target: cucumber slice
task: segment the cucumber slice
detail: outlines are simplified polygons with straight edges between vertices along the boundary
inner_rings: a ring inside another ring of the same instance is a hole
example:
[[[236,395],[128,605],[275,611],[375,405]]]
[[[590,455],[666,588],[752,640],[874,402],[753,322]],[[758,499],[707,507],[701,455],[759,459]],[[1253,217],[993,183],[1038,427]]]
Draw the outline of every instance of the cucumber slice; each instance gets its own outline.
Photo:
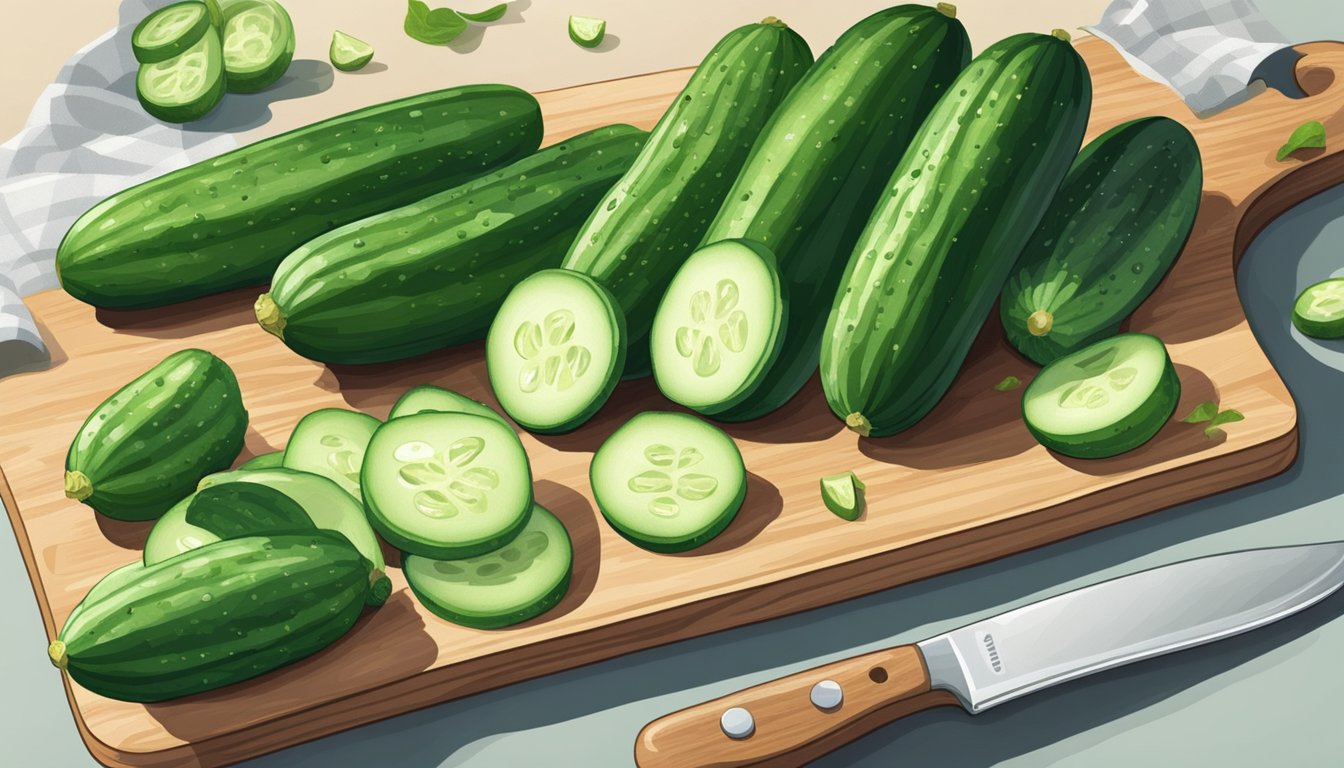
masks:
[[[374,55],[374,50],[372,46],[365,42],[338,30],[334,32],[329,51],[329,58],[332,64],[336,69],[347,72],[360,70],[371,61]]]
[[[165,122],[184,123],[203,118],[218,105],[225,92],[225,79],[222,54],[218,34],[205,34],[193,45],[179,55],[159,62],[140,65],[136,81],[137,97],[147,113]]]
[[[360,474],[366,448],[380,422],[374,417],[358,412],[334,408],[316,410],[303,417],[295,427],[286,449],[282,466],[288,469],[314,473],[330,479],[357,500],[363,499],[360,486]]]
[[[72,624],[83,610],[102,599],[120,591],[123,586],[136,579],[145,566],[143,562],[139,560],[114,569],[97,582],[76,606],[66,620],[67,625]]]
[[[391,410],[388,420],[428,412],[464,413],[492,418],[507,426],[508,422],[498,412],[486,405],[459,393],[431,385],[422,385],[407,391],[396,403]]]
[[[1180,384],[1164,344],[1154,336],[1130,332],[1100,341],[1048,364],[1028,386],[1023,395],[1023,414],[1027,427],[1041,444],[1064,455],[1080,458],[1104,458],[1132,450],[1152,438],[1173,414],[1180,395]]]
[[[864,494],[865,486],[851,470],[843,473],[825,476],[820,479],[821,494],[824,504],[831,512],[844,519],[851,521],[855,520],[862,514],[865,503]]]
[[[744,402],[765,381],[765,375],[779,353],[783,336],[785,302],[773,254],[761,244],[743,240],[726,240],[701,248],[691,255],[673,278],[657,310],[650,335],[650,351],[656,384],[669,399],[705,414],[718,414]]]
[[[645,412],[636,416],[616,430],[597,450],[590,468],[590,481],[599,509],[615,530],[637,545],[656,552],[678,552],[695,548],[714,538],[730,524],[746,497],[746,471],[736,444],[725,432],[691,415],[667,412]]]
[[[178,55],[198,42],[212,27],[207,7],[203,3],[192,0],[172,4],[152,13],[143,19],[133,32],[131,37],[133,53],[138,62],[145,64],[160,62]]]
[[[283,461],[284,451],[275,451],[255,456],[238,466],[237,469],[241,470],[246,469],[261,469],[278,468],[283,465]]]
[[[147,538],[143,553],[143,565],[151,566],[180,554],[221,540],[221,537],[202,527],[190,524],[186,520],[186,513],[195,494],[178,502],[156,521]]]
[[[601,19],[570,15],[568,22],[568,32],[572,41],[585,48],[593,48],[601,44],[605,36],[606,21]]]
[[[227,76],[227,87],[230,92],[247,93],[259,91],[270,86],[280,79],[288,69],[294,55],[295,35],[291,19],[283,7],[273,0],[224,0],[220,5],[225,18],[223,30],[223,61]]]
[[[380,426],[369,443],[361,479],[371,523],[388,542],[408,553],[438,559],[462,559],[484,554],[513,540],[526,524],[532,505],[532,480],[528,458],[515,432],[494,419],[462,413],[424,413],[395,419]]]
[[[1333,339],[1344,337],[1344,278],[1331,278],[1312,285],[1305,289],[1299,296],[1294,305],[1292,318],[1293,324],[1303,333],[1314,338]]]
[[[503,302],[489,331],[486,346],[487,367],[491,385],[504,411],[523,427],[536,432],[557,433],[574,429],[593,415],[612,394],[622,370],[627,350],[624,314],[609,291],[586,275],[563,269],[540,270],[517,285]]]
[[[412,555],[406,556],[403,567],[408,584],[419,601],[433,613],[449,621],[474,628],[495,629],[519,623],[546,612],[559,603],[569,586],[572,569],[572,545],[564,525],[546,509],[534,504],[528,522],[519,535],[500,549],[470,559],[438,560]]]

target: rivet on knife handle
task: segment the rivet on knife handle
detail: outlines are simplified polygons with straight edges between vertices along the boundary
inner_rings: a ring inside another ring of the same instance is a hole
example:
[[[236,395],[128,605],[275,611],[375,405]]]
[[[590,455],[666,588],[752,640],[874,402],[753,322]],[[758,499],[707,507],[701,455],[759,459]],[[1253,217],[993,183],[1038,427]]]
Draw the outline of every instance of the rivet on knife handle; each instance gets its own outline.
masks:
[[[851,658],[789,676],[670,714],[647,725],[638,736],[635,749],[636,763],[642,768],[689,768],[693,766],[800,766],[888,722],[925,708],[958,703],[950,693],[933,691],[921,652],[913,646],[902,646]]]

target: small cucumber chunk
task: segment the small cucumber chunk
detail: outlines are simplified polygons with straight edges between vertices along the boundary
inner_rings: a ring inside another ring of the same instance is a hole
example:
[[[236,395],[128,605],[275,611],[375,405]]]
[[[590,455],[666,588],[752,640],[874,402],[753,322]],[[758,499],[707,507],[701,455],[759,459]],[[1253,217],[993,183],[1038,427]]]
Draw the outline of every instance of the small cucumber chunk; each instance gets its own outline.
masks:
[[[291,19],[283,7],[273,0],[223,0],[221,6],[225,19],[223,34],[223,61],[227,76],[227,87],[230,92],[247,93],[259,91],[268,87],[280,79],[288,69],[293,57],[295,45],[295,34]]]
[[[650,350],[655,380],[660,390],[671,400],[710,416],[745,402],[765,381],[766,373],[780,352],[784,320],[784,297],[773,254],[761,244],[744,240],[726,240],[703,247],[690,256],[672,280],[657,310],[650,335]]]
[[[647,412],[637,415],[614,432],[595,453],[590,469],[590,479],[597,505],[612,527],[632,542],[651,551],[668,553],[694,549],[715,537],[731,523],[742,504],[746,490],[746,472],[740,452],[731,437],[718,428],[690,415],[668,412]]]
[[[390,420],[379,427],[369,444],[362,475],[366,504],[372,524],[387,541],[405,552],[435,559],[460,559],[485,554],[513,540],[526,524],[532,507],[532,484],[530,466],[522,445],[514,431],[495,419],[462,413],[424,413]]]
[[[388,420],[422,413],[431,412],[464,413],[492,418],[507,426],[507,421],[498,412],[486,405],[457,392],[430,385],[422,385],[408,390],[396,403],[389,414]]]
[[[1173,414],[1180,396],[1180,383],[1164,344],[1154,336],[1130,332],[1100,341],[1048,364],[1028,386],[1023,395],[1023,416],[1029,430],[1043,446],[1065,455],[1080,458],[1104,458],[1135,449],[1153,437]]]
[[[1344,278],[1335,277],[1311,285],[1301,293],[1294,304],[1292,322],[1303,334],[1316,338],[1333,339],[1344,337]]]
[[[225,79],[220,41],[216,34],[205,34],[194,44],[179,55],[154,63],[140,65],[136,81],[137,97],[146,111],[152,116],[166,122],[185,123],[203,118],[219,104],[225,92]]]
[[[533,432],[556,433],[572,430],[589,419],[608,399],[617,383],[624,365],[626,346],[624,315],[610,292],[585,274],[562,269],[548,269],[535,273],[516,286],[502,304],[487,334],[486,359],[490,383],[503,409],[518,423]]]
[[[585,48],[594,48],[601,44],[605,36],[606,24],[605,20],[589,17],[570,15],[568,22],[568,32],[572,41]]]
[[[132,32],[132,47],[135,58],[143,65],[164,61],[178,55],[197,43],[212,28],[208,8],[201,2],[191,0],[168,5],[146,16]]]
[[[371,61],[374,55],[374,50],[372,46],[365,42],[338,30],[334,32],[329,51],[329,57],[332,64],[336,69],[348,72],[360,70]]]
[[[855,520],[862,514],[865,502],[864,495],[865,486],[852,471],[822,477],[820,481],[821,496],[825,505],[831,512],[844,519],[851,521]]]
[[[572,568],[572,545],[564,525],[548,510],[534,504],[526,525],[516,538],[497,550],[467,559],[439,560],[413,555],[406,556],[403,567],[407,581],[418,600],[433,613],[449,621],[474,628],[487,629],[501,628],[522,622],[546,612],[559,603],[568,589]]]
[[[380,423],[376,418],[359,412],[333,408],[315,411],[303,417],[295,427],[285,451],[283,466],[289,469],[313,473],[330,479],[357,500],[363,499],[360,484],[360,473],[368,443]]]
[[[261,469],[278,468],[283,465],[283,461],[284,451],[275,451],[254,456],[236,468],[240,470],[245,469]]]

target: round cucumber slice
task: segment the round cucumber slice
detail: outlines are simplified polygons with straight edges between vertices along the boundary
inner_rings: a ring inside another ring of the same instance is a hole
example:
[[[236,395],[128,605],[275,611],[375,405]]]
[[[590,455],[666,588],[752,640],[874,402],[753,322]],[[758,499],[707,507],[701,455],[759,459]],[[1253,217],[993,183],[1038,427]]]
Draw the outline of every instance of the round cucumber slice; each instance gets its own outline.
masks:
[[[396,403],[389,414],[388,420],[428,412],[450,412],[464,413],[492,418],[507,426],[507,421],[498,412],[486,405],[459,393],[431,385],[422,385],[407,391]]]
[[[746,472],[740,452],[731,437],[719,429],[691,415],[667,412],[645,412],[636,416],[616,430],[596,451],[590,469],[590,479],[596,501],[605,518],[617,531],[637,545],[656,552],[678,552],[696,548],[718,535],[732,522],[746,495]]]
[[[387,541],[406,552],[436,559],[461,559],[484,554],[509,542],[523,529],[532,507],[532,484],[530,466],[522,445],[514,431],[494,419],[462,413],[426,413],[394,419],[380,426],[368,445],[362,476],[366,504],[372,524]]]
[[[212,27],[207,7],[203,3],[192,0],[172,4],[152,13],[143,19],[132,33],[132,47],[135,58],[141,63],[154,63],[163,61],[178,55],[199,41]]]
[[[302,418],[296,426],[287,445],[282,465],[286,468],[316,474],[332,480],[355,499],[361,499],[360,474],[367,446],[380,422],[374,417],[358,412],[334,408],[328,408],[312,412]]]
[[[701,248],[690,256],[674,277],[657,309],[650,334],[650,351],[655,380],[660,390],[671,400],[708,415],[723,412],[745,401],[764,382],[765,374],[779,353],[783,337],[784,299],[773,253],[760,244],[743,240],[726,240]]]
[[[1064,455],[1080,458],[1103,458],[1129,451],[1151,439],[1172,416],[1180,396],[1180,384],[1165,346],[1158,338],[1145,334],[1129,333],[1103,340],[1048,364],[1026,389],[1023,398],[1023,416],[1029,430],[1041,444]]]
[[[572,570],[572,545],[565,527],[553,514],[534,503],[526,525],[518,536],[500,549],[470,559],[438,560],[412,555],[405,557],[403,568],[409,586],[421,603],[441,618],[473,628],[494,629],[516,624],[546,612],[559,603],[568,589]]]
[[[140,65],[136,82],[137,97],[146,111],[154,117],[166,122],[185,123],[203,118],[217,106],[225,93],[225,78],[219,37],[214,34],[205,34],[193,45],[180,54],[159,62]]]
[[[226,0],[220,4],[225,18],[223,33],[223,61],[227,76],[227,87],[230,92],[247,93],[259,91],[272,85],[284,75],[292,61],[295,45],[295,35],[291,19],[283,7],[273,0]]]
[[[572,41],[585,48],[593,48],[601,44],[605,36],[606,21],[601,19],[571,15],[568,21],[568,32]]]
[[[535,273],[516,286],[502,304],[489,331],[486,346],[486,360],[491,385],[503,409],[524,428],[540,433],[558,433],[574,429],[593,415],[612,394],[623,368],[626,350],[625,316],[609,291],[586,275],[563,269],[548,269]]]
[[[338,30],[334,32],[329,51],[329,58],[332,64],[336,69],[347,72],[360,70],[371,61],[374,55],[374,50],[372,46],[365,42]]]
[[[255,456],[238,466],[237,469],[261,469],[280,468],[283,464],[284,451],[276,451]]]
[[[1344,337],[1344,278],[1335,277],[1313,284],[1304,290],[1299,296],[1294,305],[1292,320],[1294,325],[1303,333],[1312,337],[1326,339],[1334,339]]]

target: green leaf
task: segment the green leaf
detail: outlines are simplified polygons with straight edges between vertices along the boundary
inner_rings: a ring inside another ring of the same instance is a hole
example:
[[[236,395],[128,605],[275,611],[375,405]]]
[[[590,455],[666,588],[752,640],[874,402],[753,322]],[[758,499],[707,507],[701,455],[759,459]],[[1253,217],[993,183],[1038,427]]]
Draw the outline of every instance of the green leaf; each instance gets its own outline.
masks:
[[[1218,404],[1214,401],[1207,401],[1200,404],[1185,417],[1181,420],[1186,423],[1196,424],[1209,421],[1215,418],[1218,413]]]
[[[1017,389],[1021,386],[1021,380],[1017,377],[1009,375],[992,387],[999,392],[1005,392]]]
[[[475,13],[462,12],[458,11],[458,15],[469,21],[481,23],[497,21],[505,15],[507,11],[507,3],[501,3],[483,11]]]
[[[1284,160],[1287,156],[1300,149],[1307,148],[1322,148],[1326,147],[1325,138],[1325,130],[1322,122],[1313,120],[1302,124],[1293,131],[1288,140],[1278,151],[1276,157],[1278,161]]]
[[[411,38],[430,45],[443,45],[453,40],[467,28],[467,22],[456,12],[447,8],[429,9],[427,5],[419,0],[408,0],[408,9],[404,24],[404,31]]]
[[[1207,437],[1212,438],[1220,431],[1219,427],[1224,424],[1236,422],[1244,420],[1244,415],[1235,409],[1228,409],[1218,413],[1211,419],[1209,424],[1205,427],[1204,432]]]
[[[186,522],[204,529],[223,539],[237,538],[246,536],[291,531],[311,530],[315,528],[311,519],[300,505],[284,493],[260,484],[243,482],[228,482],[206,487],[195,494],[186,511]]]

